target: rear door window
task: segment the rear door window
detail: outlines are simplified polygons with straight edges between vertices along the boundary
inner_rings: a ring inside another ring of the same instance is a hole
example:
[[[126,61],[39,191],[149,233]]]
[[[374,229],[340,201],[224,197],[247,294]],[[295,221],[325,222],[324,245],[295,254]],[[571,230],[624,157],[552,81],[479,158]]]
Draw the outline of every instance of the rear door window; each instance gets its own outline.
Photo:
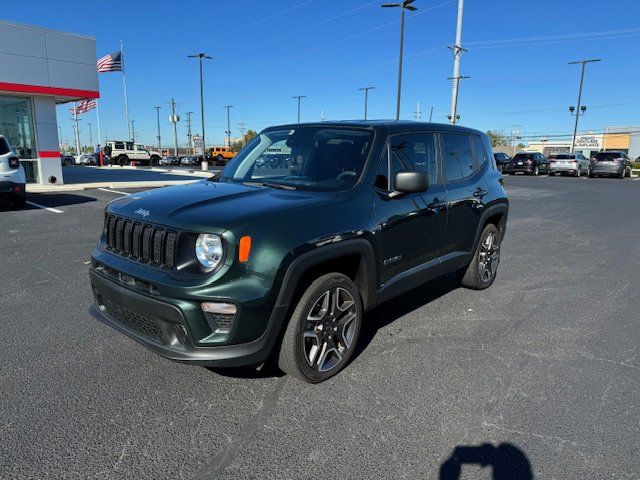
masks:
[[[443,144],[444,164],[444,172],[448,182],[453,182],[472,176],[475,170],[474,153],[471,141],[470,135],[453,133],[442,133]]]

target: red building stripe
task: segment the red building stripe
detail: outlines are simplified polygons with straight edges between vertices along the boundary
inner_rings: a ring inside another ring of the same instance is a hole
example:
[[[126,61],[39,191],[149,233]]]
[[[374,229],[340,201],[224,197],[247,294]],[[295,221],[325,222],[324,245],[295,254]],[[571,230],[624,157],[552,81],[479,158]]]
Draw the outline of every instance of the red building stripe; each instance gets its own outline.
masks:
[[[60,152],[58,151],[39,151],[38,153],[38,157],[41,158],[59,158],[60,156]]]
[[[25,93],[45,95],[51,95],[67,97],[82,98],[100,98],[100,95],[98,91],[45,86],[0,82],[0,91],[21,93]]]

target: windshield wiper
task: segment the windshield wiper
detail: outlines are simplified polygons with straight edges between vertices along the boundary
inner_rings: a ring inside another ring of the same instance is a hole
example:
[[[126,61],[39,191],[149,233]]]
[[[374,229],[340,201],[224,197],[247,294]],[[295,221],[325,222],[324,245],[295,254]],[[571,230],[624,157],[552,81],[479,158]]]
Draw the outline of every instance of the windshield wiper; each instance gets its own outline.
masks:
[[[258,185],[273,188],[287,190],[296,190],[297,188],[296,186],[278,183],[266,182],[262,182],[251,181],[247,182],[242,182],[249,185]]]

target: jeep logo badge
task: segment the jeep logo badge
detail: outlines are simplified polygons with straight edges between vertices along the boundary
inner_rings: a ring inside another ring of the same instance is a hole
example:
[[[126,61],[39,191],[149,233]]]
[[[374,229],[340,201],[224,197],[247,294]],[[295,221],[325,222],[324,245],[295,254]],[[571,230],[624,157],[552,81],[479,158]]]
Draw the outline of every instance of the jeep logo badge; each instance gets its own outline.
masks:
[[[150,210],[139,208],[133,213],[140,215],[145,218],[150,214]]]

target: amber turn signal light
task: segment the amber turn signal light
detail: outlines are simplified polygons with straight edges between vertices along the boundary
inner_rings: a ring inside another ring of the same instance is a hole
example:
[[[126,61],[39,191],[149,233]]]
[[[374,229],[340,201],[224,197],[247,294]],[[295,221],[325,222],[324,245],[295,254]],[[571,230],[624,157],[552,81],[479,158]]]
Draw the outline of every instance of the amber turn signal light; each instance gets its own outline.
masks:
[[[251,236],[244,236],[240,238],[239,245],[239,261],[242,263],[246,262],[249,260],[251,248]]]

